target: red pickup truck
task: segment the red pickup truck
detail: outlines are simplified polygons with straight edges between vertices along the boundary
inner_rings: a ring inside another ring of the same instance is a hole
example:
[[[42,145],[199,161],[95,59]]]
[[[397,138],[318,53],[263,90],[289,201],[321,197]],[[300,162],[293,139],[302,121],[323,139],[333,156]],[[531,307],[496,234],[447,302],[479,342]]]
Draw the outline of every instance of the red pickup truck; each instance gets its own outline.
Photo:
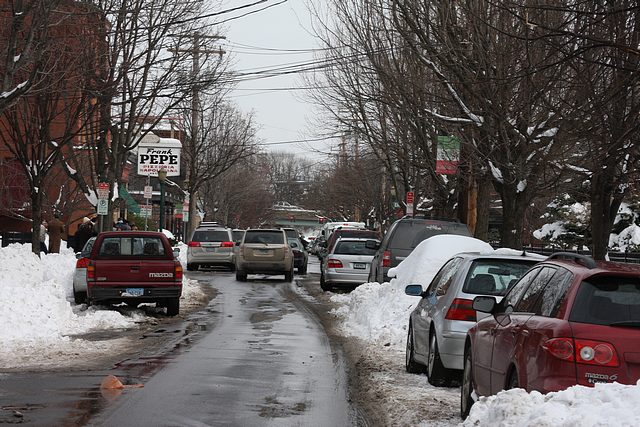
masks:
[[[176,316],[179,312],[179,300],[181,295],[183,271],[180,262],[175,258],[171,245],[164,234],[157,232],[133,231],[101,232],[97,237],[89,256],[86,268],[87,290],[87,300],[89,304],[110,304],[123,302],[134,307],[141,303],[155,303],[159,307],[167,307],[167,316]]]

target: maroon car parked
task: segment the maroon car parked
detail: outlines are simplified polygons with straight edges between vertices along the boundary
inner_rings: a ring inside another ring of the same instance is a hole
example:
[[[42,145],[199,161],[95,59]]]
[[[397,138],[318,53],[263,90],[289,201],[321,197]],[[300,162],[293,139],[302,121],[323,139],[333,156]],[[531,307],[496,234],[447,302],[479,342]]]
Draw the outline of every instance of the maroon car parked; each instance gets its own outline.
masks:
[[[468,331],[465,347],[463,383],[461,394],[461,416],[465,418],[477,397],[491,395],[505,389],[520,388],[542,392],[558,391],[577,384],[589,386],[599,382],[616,382],[624,384],[636,384],[640,378],[640,265],[596,261],[578,254],[558,253],[532,268],[518,281],[499,304],[493,297],[481,296],[474,298],[473,309],[492,314],[483,319]]]

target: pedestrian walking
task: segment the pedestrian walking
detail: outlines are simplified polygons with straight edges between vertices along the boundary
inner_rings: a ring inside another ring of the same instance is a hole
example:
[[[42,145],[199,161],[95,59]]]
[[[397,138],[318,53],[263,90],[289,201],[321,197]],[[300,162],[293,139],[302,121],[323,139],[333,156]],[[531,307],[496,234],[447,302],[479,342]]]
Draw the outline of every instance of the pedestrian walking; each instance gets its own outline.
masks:
[[[64,223],[60,220],[60,216],[58,213],[54,213],[54,218],[50,221],[48,225],[49,243],[49,253],[60,253],[60,244],[65,232],[65,228]]]
[[[78,228],[76,235],[76,239],[77,251],[81,251],[86,243],[92,236],[96,234],[94,230],[94,225],[92,221],[88,217],[84,217],[81,224]]]
[[[40,245],[40,251],[45,253],[45,254],[49,253],[46,245],[47,231],[48,224],[46,220],[43,220],[40,225],[40,231],[39,235]]]

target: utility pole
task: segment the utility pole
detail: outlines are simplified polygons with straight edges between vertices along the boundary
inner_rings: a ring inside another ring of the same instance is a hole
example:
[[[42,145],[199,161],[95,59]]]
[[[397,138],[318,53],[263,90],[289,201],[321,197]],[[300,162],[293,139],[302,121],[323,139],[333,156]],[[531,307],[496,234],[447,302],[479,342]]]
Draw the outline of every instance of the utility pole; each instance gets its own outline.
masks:
[[[199,110],[200,106],[199,97],[199,85],[196,83],[200,72],[200,54],[218,54],[221,58],[226,52],[220,49],[206,49],[201,46],[201,40],[216,40],[227,39],[223,36],[215,36],[203,35],[195,31],[192,37],[193,41],[193,46],[189,49],[176,49],[175,52],[184,52],[192,55],[192,75],[194,83],[192,87],[191,118],[191,139],[190,143],[196,146],[199,136],[199,123],[200,119]],[[184,232],[184,240],[187,242],[196,226],[195,217],[197,213],[197,184],[195,176],[190,176],[195,173],[191,163],[196,159],[189,159],[186,165],[185,175],[186,179],[185,183],[189,194],[189,203],[188,220]]]

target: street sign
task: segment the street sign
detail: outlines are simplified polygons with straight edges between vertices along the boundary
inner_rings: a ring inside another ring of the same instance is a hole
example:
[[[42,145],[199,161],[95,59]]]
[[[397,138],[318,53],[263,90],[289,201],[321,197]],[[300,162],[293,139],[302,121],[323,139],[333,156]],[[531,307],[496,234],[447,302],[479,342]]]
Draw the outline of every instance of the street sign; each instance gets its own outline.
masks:
[[[97,210],[97,214],[100,215],[107,215],[108,213],[108,201],[105,197],[105,199],[100,198],[102,199],[98,199]]]
[[[407,205],[412,205],[414,202],[414,192],[410,191],[406,193],[406,201]]]
[[[109,194],[110,188],[109,184],[105,182],[100,182],[98,185],[97,189],[98,199],[105,199],[105,200],[109,198]]]
[[[140,206],[140,215],[145,218],[150,218],[152,215],[152,207],[150,206]]]
[[[152,197],[153,187],[151,186],[145,186],[144,189],[144,198],[147,199],[151,199]]]

